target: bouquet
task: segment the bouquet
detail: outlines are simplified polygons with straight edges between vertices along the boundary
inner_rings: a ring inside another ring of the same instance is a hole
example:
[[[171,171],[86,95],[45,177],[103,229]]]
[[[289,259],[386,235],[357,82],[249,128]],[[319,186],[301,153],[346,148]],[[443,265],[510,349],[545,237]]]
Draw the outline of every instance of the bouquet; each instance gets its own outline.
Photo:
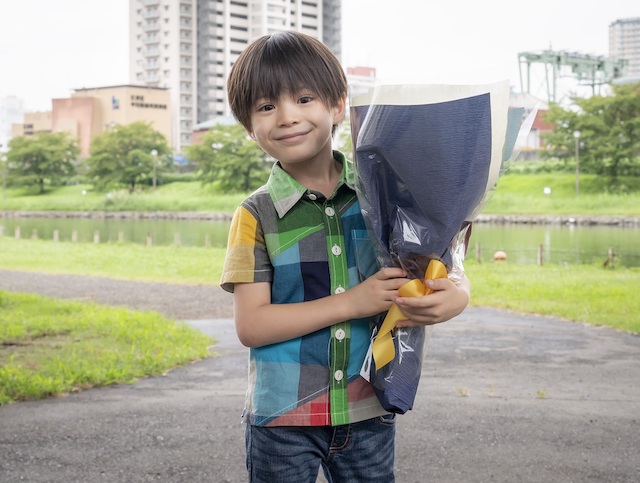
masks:
[[[517,145],[526,137],[535,116],[535,110],[524,120],[524,108],[509,107],[509,82],[475,86],[417,85],[381,85],[360,96],[352,96],[350,110],[357,192],[379,266],[402,266],[413,280],[400,290],[403,297],[426,295],[423,279],[447,277],[458,283],[464,272],[463,262],[471,224],[495,189],[498,179],[518,153]],[[412,408],[419,381],[428,332],[424,327],[397,329],[395,323],[404,317],[395,304],[388,313],[380,316],[374,329],[370,354],[361,373],[370,379],[382,404],[388,411],[402,413]]]

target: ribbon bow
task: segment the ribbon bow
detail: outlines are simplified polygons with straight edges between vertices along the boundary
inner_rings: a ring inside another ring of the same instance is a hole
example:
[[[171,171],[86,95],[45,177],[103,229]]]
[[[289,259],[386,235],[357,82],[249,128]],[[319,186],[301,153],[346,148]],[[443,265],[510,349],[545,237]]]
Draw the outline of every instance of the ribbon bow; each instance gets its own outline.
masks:
[[[407,318],[397,305],[393,304],[387,314],[372,344],[372,353],[377,369],[380,369],[394,359],[395,353],[392,332],[395,328],[398,321]],[[433,292],[426,284],[427,279],[448,278],[447,270],[444,264],[436,259],[430,261],[425,272],[424,282],[419,279],[413,279],[402,286],[399,291],[401,297],[417,297],[429,294]]]

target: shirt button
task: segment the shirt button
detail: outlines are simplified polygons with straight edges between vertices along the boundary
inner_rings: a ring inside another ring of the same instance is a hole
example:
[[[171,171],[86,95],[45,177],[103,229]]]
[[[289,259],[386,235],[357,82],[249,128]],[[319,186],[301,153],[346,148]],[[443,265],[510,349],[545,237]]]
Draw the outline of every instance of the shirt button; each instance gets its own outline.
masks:
[[[308,198],[313,201],[314,201],[318,198],[317,197],[315,194],[311,193],[309,193]]]
[[[345,292],[345,288],[341,286],[338,286],[334,291],[335,294],[340,294]]]
[[[339,382],[343,379],[343,371],[339,370],[337,370],[336,372],[335,370],[334,376],[335,380]]]
[[[334,216],[335,214],[335,210],[331,207],[326,207],[325,210],[326,215],[330,217]]]
[[[344,330],[342,329],[337,329],[335,333],[335,336],[338,341],[342,341],[345,337],[346,334]]]
[[[340,246],[336,245],[335,244],[332,248],[332,251],[333,255],[337,256],[341,255],[342,251]]]

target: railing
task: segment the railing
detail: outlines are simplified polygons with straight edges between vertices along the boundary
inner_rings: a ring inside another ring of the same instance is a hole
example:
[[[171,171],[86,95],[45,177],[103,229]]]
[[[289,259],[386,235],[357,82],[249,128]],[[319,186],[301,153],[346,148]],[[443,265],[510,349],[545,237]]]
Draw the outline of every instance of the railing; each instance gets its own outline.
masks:
[[[604,257],[602,263],[603,267],[614,269],[617,261],[617,253],[614,247],[609,247],[606,254],[601,255]],[[544,265],[546,252],[544,244],[539,244],[537,247],[535,256],[536,264],[540,266]],[[493,253],[491,260],[496,263],[500,263],[507,262],[510,257],[506,252],[500,250]],[[476,243],[474,253],[476,263],[483,263],[487,257],[483,252],[482,247],[480,243]],[[521,250],[517,255],[527,255]],[[471,250],[470,248],[467,257],[471,256]],[[556,251],[553,253],[558,257],[558,252]],[[511,257],[512,259],[518,257]]]
[[[524,253],[523,249],[516,253],[507,253],[503,251],[497,251],[490,254],[483,253],[483,248],[480,243],[476,243],[473,254],[470,246],[467,255],[467,259],[474,255],[476,263],[483,263],[489,261],[496,263],[506,263],[509,259],[514,260],[524,257],[528,259],[532,259],[533,253]],[[612,269],[616,267],[618,255],[614,247],[609,247],[605,253],[602,253],[602,265],[603,267]],[[538,244],[535,254],[536,264],[541,266],[545,264],[551,256],[545,249],[544,244]],[[143,241],[144,246],[150,247],[154,245],[154,235],[149,231]],[[13,237],[17,240],[25,238],[25,234],[22,233],[21,227],[16,226],[13,233]],[[101,231],[96,229],[93,233],[92,241],[95,245],[101,243]],[[175,232],[173,238],[173,246],[182,246],[182,239],[179,232]],[[73,229],[71,233],[70,241],[74,244],[79,242],[78,230]],[[59,229],[54,229],[52,233],[52,242],[61,242]],[[41,239],[37,229],[32,229],[30,234],[27,239],[36,240]],[[125,244],[125,235],[123,231],[118,231],[117,238],[117,244]],[[212,247],[210,235],[204,235],[204,247],[208,248]],[[5,236],[5,228],[0,224],[0,237]],[[554,252],[554,256],[558,257],[562,255]],[[7,233],[6,236],[12,236]]]
[[[147,233],[146,237],[144,241],[144,245],[150,247],[154,245],[154,238],[152,233]],[[99,230],[94,230],[92,242],[98,245],[101,241],[101,234]],[[182,246],[181,236],[179,232],[175,232],[173,240],[173,245],[178,246]],[[14,238],[17,240],[23,239],[22,231],[20,227],[15,227],[14,234]],[[72,230],[70,242],[74,243],[78,243],[79,239],[78,234],[78,230]],[[121,244],[125,244],[125,236],[123,231],[118,231],[117,243]],[[53,230],[52,241],[55,242],[60,242],[60,233],[58,229]],[[33,229],[28,239],[35,240],[39,240],[40,238],[37,229]],[[209,235],[205,235],[204,240],[204,247],[211,248],[211,238]],[[4,227],[0,225],[0,237],[4,236]]]

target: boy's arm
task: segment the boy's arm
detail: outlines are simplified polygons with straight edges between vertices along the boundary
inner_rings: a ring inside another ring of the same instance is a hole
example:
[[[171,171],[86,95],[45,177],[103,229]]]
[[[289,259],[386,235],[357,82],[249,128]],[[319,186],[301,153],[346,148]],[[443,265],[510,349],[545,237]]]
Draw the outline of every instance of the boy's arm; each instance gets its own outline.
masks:
[[[397,327],[407,327],[425,325],[432,325],[446,321],[460,314],[468,305],[470,298],[470,283],[465,274],[458,286],[446,278],[427,281],[428,286],[435,292],[422,297],[397,297],[395,302],[408,320],[398,322]]]
[[[398,268],[384,268],[363,282],[341,294],[332,295],[312,301],[287,304],[271,304],[271,284],[266,282],[252,283],[236,283],[234,287],[234,314],[237,335],[241,343],[248,347],[258,347],[299,337],[342,321],[370,316],[388,310],[398,295],[398,289],[407,282],[406,273]]]

